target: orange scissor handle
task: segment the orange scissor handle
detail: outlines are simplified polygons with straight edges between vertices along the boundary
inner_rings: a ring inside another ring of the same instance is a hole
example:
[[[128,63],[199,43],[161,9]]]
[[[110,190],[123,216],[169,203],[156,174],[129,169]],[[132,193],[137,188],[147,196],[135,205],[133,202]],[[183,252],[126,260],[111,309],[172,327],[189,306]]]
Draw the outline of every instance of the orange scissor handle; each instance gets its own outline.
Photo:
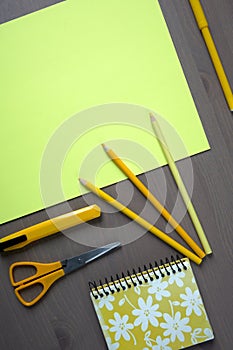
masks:
[[[47,264],[34,262],[17,262],[11,265],[9,271],[10,279],[11,283],[15,288],[15,293],[18,299],[23,305],[28,306],[32,306],[41,299],[55,281],[65,275],[63,268],[62,270],[62,265],[60,261],[55,262]],[[21,280],[15,282],[14,275],[14,269],[18,267],[24,267],[27,266],[31,266],[36,269],[36,273],[31,276]],[[42,285],[42,291],[35,298],[30,301],[26,301],[20,292],[32,286],[38,284]]]

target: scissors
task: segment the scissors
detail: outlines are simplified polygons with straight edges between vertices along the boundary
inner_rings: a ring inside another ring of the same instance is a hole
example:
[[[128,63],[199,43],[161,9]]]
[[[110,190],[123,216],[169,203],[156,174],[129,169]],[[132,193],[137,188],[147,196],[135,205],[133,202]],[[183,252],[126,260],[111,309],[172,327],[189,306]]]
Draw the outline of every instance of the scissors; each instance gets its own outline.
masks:
[[[16,296],[21,303],[25,306],[29,307],[33,305],[39,301],[45,294],[55,281],[67,274],[72,272],[84,266],[88,263],[106,254],[112,250],[120,246],[122,244],[119,242],[115,242],[89,251],[81,255],[70,258],[64,260],[51,263],[25,262],[19,262],[13,263],[10,267],[9,272],[10,280],[15,292]],[[24,279],[17,281],[15,279],[15,269],[22,268],[26,267],[31,267],[36,269],[36,273]],[[25,290],[38,285],[38,284],[42,286],[42,291],[31,300],[27,301],[22,294]]]

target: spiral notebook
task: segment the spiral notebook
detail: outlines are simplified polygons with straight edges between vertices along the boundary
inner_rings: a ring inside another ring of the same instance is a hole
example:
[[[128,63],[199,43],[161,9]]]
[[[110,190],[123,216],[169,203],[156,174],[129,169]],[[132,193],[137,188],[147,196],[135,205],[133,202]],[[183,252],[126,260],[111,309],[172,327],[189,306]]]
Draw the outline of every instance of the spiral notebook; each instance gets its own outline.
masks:
[[[172,258],[169,262],[167,258],[165,263],[157,264],[154,267],[150,264],[148,269],[145,265],[143,271],[139,268],[137,273],[134,269],[132,274],[128,271],[115,279],[105,280],[104,284],[100,281],[101,285],[97,286],[96,282],[89,282],[90,292],[91,298],[100,324],[109,350],[132,350],[136,349],[145,350],[156,350],[163,349],[167,350],[184,348],[210,340],[214,338],[213,332],[189,261],[187,258],[177,259]]]

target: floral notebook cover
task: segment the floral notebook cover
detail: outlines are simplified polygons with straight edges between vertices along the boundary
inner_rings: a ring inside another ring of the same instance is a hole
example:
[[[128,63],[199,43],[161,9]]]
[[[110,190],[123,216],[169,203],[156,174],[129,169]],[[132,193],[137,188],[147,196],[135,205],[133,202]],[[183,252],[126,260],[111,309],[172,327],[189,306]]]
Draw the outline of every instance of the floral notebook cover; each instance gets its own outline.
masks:
[[[188,259],[182,259],[182,260],[170,262],[157,268],[146,270],[140,273],[129,276],[110,282],[98,287],[91,283],[91,298],[109,350],[138,350],[161,350],[182,349],[214,338],[213,332],[210,324]]]

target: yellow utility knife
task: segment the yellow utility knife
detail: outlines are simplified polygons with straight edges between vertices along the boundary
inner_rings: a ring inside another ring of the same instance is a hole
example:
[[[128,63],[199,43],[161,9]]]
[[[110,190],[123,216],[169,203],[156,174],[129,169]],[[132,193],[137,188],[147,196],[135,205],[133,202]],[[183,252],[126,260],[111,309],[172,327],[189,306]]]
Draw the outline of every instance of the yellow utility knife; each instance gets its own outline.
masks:
[[[0,252],[5,251],[9,251],[21,248],[33,242],[61,231],[98,217],[101,215],[101,209],[96,205],[92,205],[80,209],[75,211],[70,212],[54,218],[37,224],[9,235],[0,239]]]

